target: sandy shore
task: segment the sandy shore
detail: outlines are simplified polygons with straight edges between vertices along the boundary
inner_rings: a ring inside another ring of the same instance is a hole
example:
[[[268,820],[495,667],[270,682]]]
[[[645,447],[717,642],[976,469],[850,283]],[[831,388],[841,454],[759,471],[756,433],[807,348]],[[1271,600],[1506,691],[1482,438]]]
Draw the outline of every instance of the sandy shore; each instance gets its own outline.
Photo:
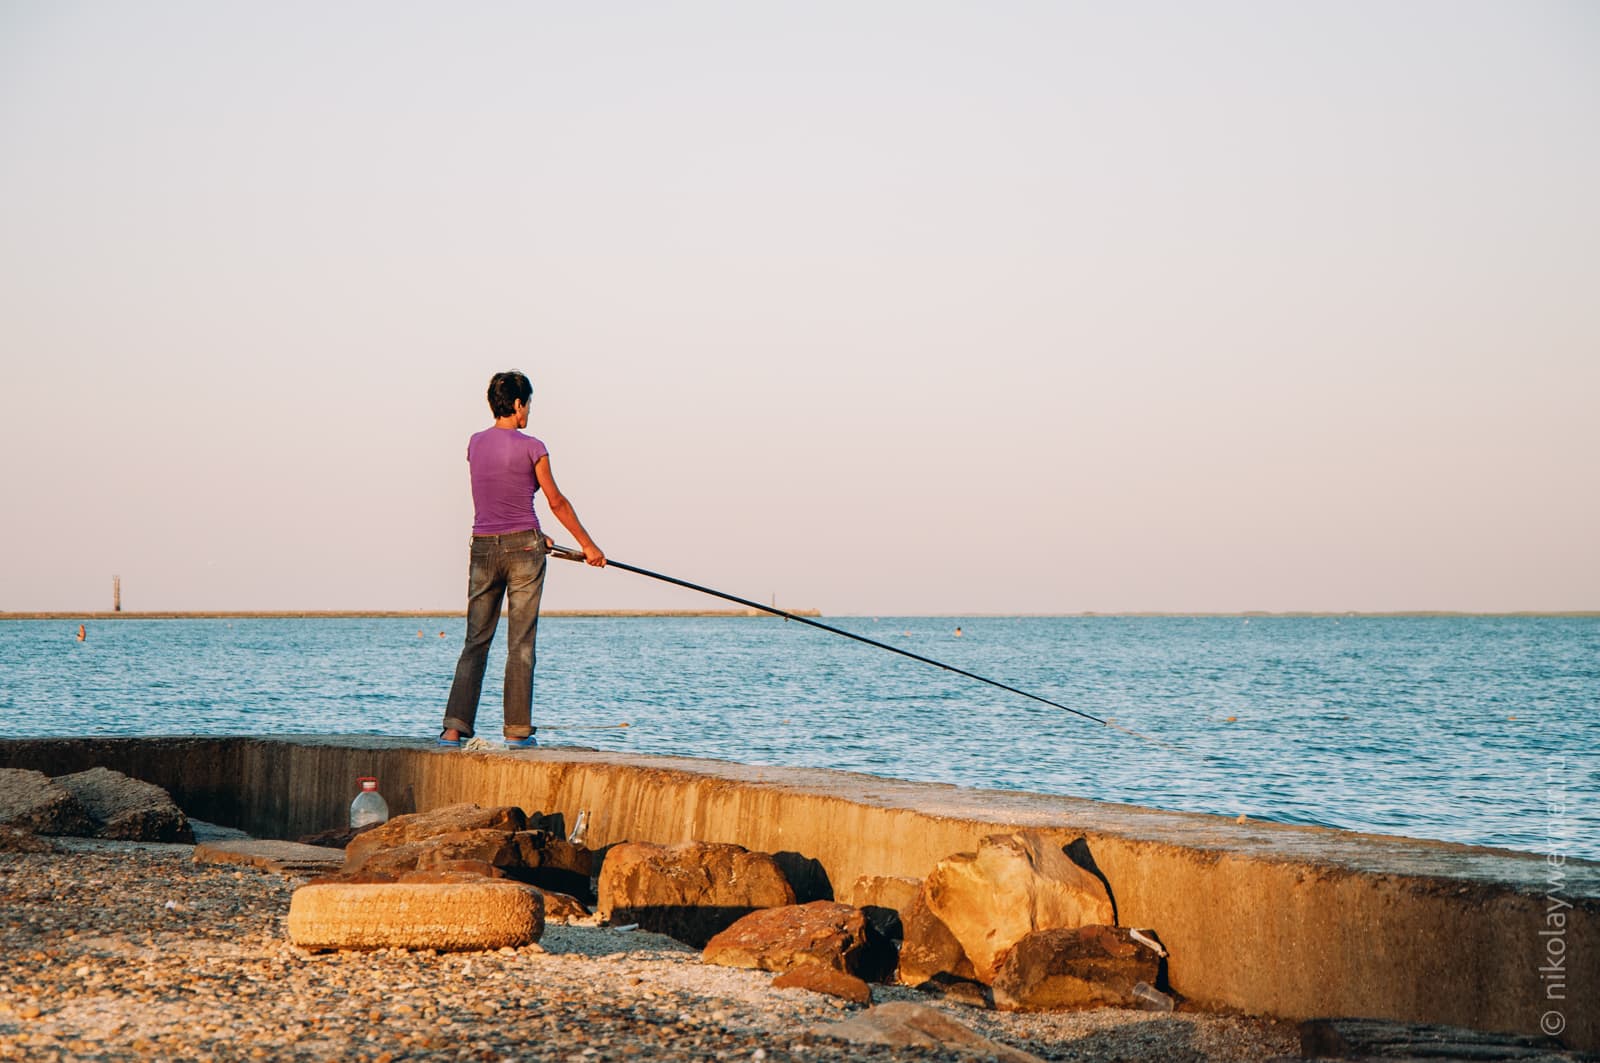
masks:
[[[56,840],[52,853],[0,853],[0,1059],[58,1060],[166,1059],[441,1060],[557,1059],[583,1062],[638,1057],[673,1060],[972,1059],[922,1050],[875,1048],[836,1041],[817,1029],[846,1017],[855,1007],[801,990],[773,990],[770,974],[704,965],[696,952],[665,937],[607,928],[550,926],[540,946],[480,954],[409,953],[311,954],[289,945],[283,928],[291,893],[302,880],[256,869],[194,863],[190,846]],[[1005,1015],[933,1001],[910,989],[877,986],[875,1001],[909,1000],[932,1004],[984,1035],[1051,1060],[1249,1060],[1296,1054],[1294,1027],[1248,1018],[1183,1012],[1166,1015],[1112,1009],[1070,1014]]]

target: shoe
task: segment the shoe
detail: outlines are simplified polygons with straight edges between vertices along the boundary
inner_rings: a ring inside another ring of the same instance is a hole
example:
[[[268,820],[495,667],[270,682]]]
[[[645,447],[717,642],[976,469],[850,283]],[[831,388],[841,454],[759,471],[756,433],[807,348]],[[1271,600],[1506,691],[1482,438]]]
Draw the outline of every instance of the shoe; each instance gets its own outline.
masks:
[[[436,740],[436,745],[449,748],[460,748],[464,741],[459,737],[453,740],[444,737],[444,731],[441,731],[439,736]]]
[[[531,734],[523,738],[517,739],[508,738],[504,740],[507,749],[525,749],[536,748],[538,745],[535,735]]]

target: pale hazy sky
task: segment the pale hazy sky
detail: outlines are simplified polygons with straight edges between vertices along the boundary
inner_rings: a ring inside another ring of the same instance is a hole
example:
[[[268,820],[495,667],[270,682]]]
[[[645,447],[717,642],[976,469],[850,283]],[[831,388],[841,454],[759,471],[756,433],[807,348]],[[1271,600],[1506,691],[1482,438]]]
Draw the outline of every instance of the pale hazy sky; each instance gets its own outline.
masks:
[[[596,539],[613,557],[780,604],[862,613],[1600,608],[1600,5],[1589,3],[770,3],[508,4],[0,1],[0,610],[109,608],[112,574],[122,575],[125,608],[460,608],[471,511],[464,441],[490,420],[482,391],[492,371],[519,366],[535,380],[533,431]],[[546,591],[549,608],[714,605],[626,574],[557,563]]]

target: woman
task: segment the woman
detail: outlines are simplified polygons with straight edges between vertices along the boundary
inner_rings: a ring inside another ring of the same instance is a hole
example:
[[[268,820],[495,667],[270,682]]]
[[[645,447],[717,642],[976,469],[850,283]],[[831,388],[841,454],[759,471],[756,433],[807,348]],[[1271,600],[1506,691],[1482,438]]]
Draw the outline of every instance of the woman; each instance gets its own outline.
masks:
[[[537,746],[531,715],[536,629],[549,541],[541,531],[533,498],[542,489],[551,512],[577,540],[588,564],[603,568],[606,558],[582,525],[573,506],[555,484],[546,445],[521,431],[527,426],[532,385],[523,373],[511,370],[492,376],[486,395],[496,422],[470,438],[467,452],[475,511],[470,557],[466,636],[446,707],[439,745],[456,747],[472,736],[488,653],[499,620],[502,598],[507,601],[508,647],[504,687],[504,734],[508,749]]]

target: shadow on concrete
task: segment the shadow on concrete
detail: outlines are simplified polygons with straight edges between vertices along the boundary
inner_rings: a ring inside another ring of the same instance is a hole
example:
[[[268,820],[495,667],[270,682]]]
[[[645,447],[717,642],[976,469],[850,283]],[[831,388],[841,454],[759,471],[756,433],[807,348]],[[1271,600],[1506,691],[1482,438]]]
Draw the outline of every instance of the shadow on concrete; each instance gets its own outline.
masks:
[[[1077,865],[1097,878],[1104,886],[1113,909],[1113,925],[1121,925],[1116,895],[1108,879],[1099,868],[1089,848],[1086,838],[1080,836],[1065,846],[1063,851]]]
[[[904,928],[900,911],[886,906],[868,905],[862,907],[861,910],[874,931],[886,939],[897,942],[904,940]]]
[[[773,853],[774,860],[789,882],[796,895],[796,903],[804,904],[816,900],[835,900],[835,895],[831,881],[823,865],[817,860],[792,851]]]

